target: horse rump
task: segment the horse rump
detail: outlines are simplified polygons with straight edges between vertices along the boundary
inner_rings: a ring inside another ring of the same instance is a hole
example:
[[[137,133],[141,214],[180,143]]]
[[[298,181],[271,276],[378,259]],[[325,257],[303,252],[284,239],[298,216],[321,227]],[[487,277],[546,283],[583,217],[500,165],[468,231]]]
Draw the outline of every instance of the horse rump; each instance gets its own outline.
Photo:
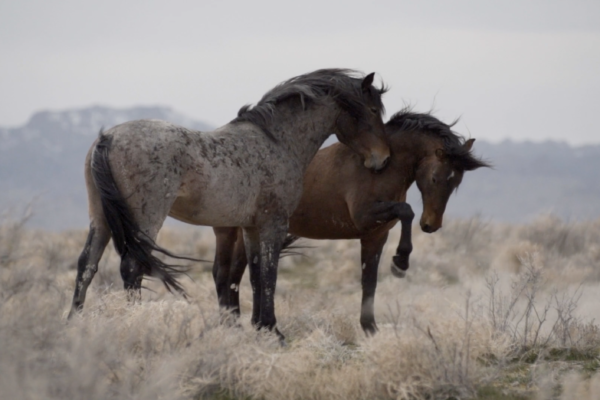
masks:
[[[99,191],[103,212],[110,230],[114,245],[121,258],[128,256],[138,263],[144,275],[155,277],[161,280],[169,292],[177,291],[185,296],[185,291],[177,279],[180,274],[187,274],[188,268],[178,265],[168,265],[152,254],[154,250],[173,258],[200,261],[196,259],[174,255],[167,250],[157,245],[154,240],[141,230],[122,194],[118,188],[109,163],[109,153],[114,136],[104,134],[101,129],[98,142],[93,152],[91,160],[91,170],[94,183]]]

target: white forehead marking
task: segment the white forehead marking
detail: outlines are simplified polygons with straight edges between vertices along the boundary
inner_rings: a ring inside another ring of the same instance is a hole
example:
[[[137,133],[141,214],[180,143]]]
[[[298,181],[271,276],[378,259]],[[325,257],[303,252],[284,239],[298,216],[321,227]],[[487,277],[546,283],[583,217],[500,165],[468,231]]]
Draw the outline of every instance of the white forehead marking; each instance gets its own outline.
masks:
[[[450,175],[448,176],[447,180],[449,180],[454,177],[455,174],[454,170],[452,170]]]

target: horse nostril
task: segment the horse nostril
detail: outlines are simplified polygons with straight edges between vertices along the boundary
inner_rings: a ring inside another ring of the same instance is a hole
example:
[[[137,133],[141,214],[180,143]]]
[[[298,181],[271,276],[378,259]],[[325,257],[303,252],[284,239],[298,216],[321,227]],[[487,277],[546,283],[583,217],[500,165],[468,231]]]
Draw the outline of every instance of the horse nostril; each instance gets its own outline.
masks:
[[[390,159],[389,155],[388,158],[387,156],[383,162],[382,167],[379,169],[384,169],[389,163]]]
[[[432,231],[431,226],[429,224],[425,224],[424,226],[423,224],[422,230],[427,233],[431,233]]]
[[[380,172],[388,165],[390,158],[389,156],[385,158],[381,164],[376,170],[376,172]]]

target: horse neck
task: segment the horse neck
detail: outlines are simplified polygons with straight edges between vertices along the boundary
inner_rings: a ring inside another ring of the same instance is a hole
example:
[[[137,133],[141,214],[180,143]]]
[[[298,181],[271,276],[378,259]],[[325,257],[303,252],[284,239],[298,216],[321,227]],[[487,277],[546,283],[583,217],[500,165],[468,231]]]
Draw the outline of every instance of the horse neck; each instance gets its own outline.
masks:
[[[295,105],[286,110],[278,111],[271,125],[271,130],[280,145],[287,150],[291,157],[297,160],[302,166],[305,171],[318,150],[327,138],[333,133],[337,131],[336,126],[336,121],[341,111],[339,107],[332,101],[325,100],[317,104],[308,104],[305,110],[299,109],[300,105]]]
[[[407,131],[409,132],[397,132],[390,135],[390,141],[394,156],[396,168],[399,170],[398,173],[405,177],[409,187],[415,180],[417,170],[424,159],[435,151],[436,142],[426,135],[419,132]]]

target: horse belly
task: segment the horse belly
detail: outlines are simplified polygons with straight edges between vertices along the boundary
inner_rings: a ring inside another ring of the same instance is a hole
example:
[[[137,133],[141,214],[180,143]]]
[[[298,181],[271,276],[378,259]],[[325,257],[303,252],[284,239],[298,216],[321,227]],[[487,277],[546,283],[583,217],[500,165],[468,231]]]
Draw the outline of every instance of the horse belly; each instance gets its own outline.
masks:
[[[256,209],[256,200],[258,196],[256,185],[252,185],[252,177],[243,177],[243,174],[236,174],[229,170],[227,174],[216,174],[214,168],[212,176],[201,178],[197,175],[185,180],[183,184],[178,197],[171,208],[170,215],[175,218],[195,225],[218,226],[252,226]]]
[[[302,204],[294,213],[290,219],[289,232],[294,235],[314,239],[352,239],[360,237],[360,232],[356,227],[350,216],[347,212],[342,212],[324,209],[315,205],[308,208],[303,208]]]

